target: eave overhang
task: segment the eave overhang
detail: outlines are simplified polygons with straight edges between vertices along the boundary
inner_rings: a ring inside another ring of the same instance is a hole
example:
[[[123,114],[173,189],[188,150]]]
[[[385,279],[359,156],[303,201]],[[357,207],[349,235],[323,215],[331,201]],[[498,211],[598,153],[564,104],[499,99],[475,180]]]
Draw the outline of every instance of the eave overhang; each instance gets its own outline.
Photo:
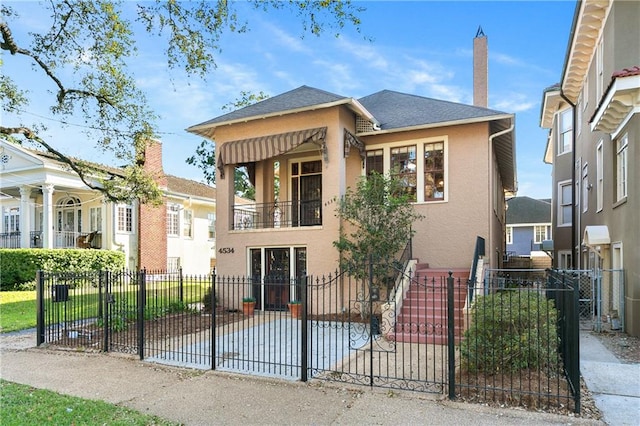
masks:
[[[615,137],[624,125],[633,114],[640,112],[640,75],[632,75],[632,76],[614,79],[606,94],[590,121],[590,125],[591,131],[599,131],[608,133]]]
[[[581,91],[598,42],[613,0],[583,0],[578,4],[569,43],[562,81],[562,93],[575,104]]]

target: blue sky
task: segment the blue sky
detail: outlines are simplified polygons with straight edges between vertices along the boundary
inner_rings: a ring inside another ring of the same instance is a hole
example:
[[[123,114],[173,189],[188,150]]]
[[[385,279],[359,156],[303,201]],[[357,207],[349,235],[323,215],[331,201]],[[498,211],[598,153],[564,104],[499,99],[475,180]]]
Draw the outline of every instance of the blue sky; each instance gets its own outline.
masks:
[[[360,34],[348,27],[338,39],[330,34],[301,38],[302,26],[294,15],[276,11],[261,13],[240,4],[251,29],[247,34],[226,34],[222,40],[222,51],[217,57],[218,68],[208,75],[206,81],[174,71],[167,72],[159,40],[140,33],[140,54],[131,65],[138,83],[159,115],[158,128],[164,149],[164,167],[166,173],[202,181],[202,171],[185,163],[202,139],[183,131],[188,127],[224,113],[221,107],[237,99],[242,91],[263,92],[273,96],[303,85],[307,85],[345,96],[357,98],[386,89],[468,104],[472,104],[472,44],[479,25],[489,39],[489,108],[516,114],[516,143],[519,189],[518,195],[549,199],[551,192],[551,168],[542,161],[548,131],[539,128],[540,103],[543,89],[560,81],[575,5],[574,1],[527,2],[523,1],[458,1],[366,2],[356,2],[367,9],[361,14],[362,26]],[[108,159],[73,126],[64,127],[55,121],[39,118],[52,116],[45,106],[33,103],[22,118],[26,122],[40,120],[49,126],[44,135],[69,155],[108,164]],[[24,13],[20,28],[12,28],[19,44],[25,30],[36,30],[45,23],[37,2],[6,2]],[[26,61],[14,61],[5,57],[4,72],[36,90],[46,82],[37,78]]]

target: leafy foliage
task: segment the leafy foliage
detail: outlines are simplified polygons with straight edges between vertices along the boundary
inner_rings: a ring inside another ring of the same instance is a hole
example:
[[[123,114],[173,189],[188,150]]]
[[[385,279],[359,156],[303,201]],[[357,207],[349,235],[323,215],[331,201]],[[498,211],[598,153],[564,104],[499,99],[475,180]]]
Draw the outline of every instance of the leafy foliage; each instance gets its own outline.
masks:
[[[471,372],[481,372],[491,374],[503,372],[513,372],[525,369],[542,369],[548,372],[557,371],[559,364],[558,346],[559,342],[556,329],[558,313],[552,300],[547,300],[544,295],[535,291],[523,290],[509,290],[480,297],[475,301],[471,311],[472,326],[466,331],[461,347],[462,366]]]
[[[227,32],[243,33],[249,29],[248,22],[238,15],[239,3],[227,1],[207,2],[184,2],[169,0],[139,3],[132,9],[127,2],[115,0],[66,0],[42,2],[39,6],[50,12],[50,21],[37,23],[44,31],[30,33],[22,39],[15,38],[11,30],[21,25],[21,18],[13,8],[4,4],[0,6],[0,48],[6,53],[0,61],[10,61],[30,67],[50,82],[53,90],[42,93],[33,92],[34,87],[19,87],[10,75],[4,74],[0,77],[0,91],[3,110],[21,115],[32,101],[48,105],[54,118],[63,123],[70,121],[83,121],[87,140],[96,141],[97,149],[110,151],[126,165],[124,173],[109,172],[99,167],[80,162],[55,148],[55,142],[45,140],[41,135],[46,128],[42,123],[4,122],[0,126],[0,138],[12,143],[22,144],[48,152],[71,168],[89,188],[102,191],[110,201],[126,201],[137,199],[158,204],[161,195],[154,181],[143,172],[143,162],[140,156],[146,142],[156,136],[156,116],[149,106],[144,93],[137,85],[135,76],[130,68],[131,60],[138,54],[136,29],[160,37],[166,48],[167,69],[172,70],[181,69],[189,76],[208,77],[217,65],[215,59],[222,49],[220,38]],[[264,11],[286,9],[295,13],[302,24],[303,32],[319,35],[326,31],[338,32],[348,24],[359,30],[360,21],[357,15],[364,9],[352,5],[350,1],[314,1],[308,2],[251,0],[250,4],[256,9]],[[127,10],[136,10],[128,15]]]
[[[71,249],[67,250],[41,249],[0,249],[0,290],[12,290],[20,288],[20,284],[35,281],[36,273],[39,269],[51,272],[83,272],[105,270],[118,270],[124,268],[125,264],[124,253],[118,251],[96,250],[77,250]]]
[[[368,274],[366,266],[373,260],[374,274],[379,284],[383,284],[396,255],[404,248],[412,234],[411,223],[423,217],[415,212],[408,196],[403,190],[402,182],[395,177],[373,173],[369,176],[360,178],[355,189],[349,188],[339,203],[337,214],[344,223],[340,238],[333,243],[341,253],[340,267],[356,278],[363,278]]]

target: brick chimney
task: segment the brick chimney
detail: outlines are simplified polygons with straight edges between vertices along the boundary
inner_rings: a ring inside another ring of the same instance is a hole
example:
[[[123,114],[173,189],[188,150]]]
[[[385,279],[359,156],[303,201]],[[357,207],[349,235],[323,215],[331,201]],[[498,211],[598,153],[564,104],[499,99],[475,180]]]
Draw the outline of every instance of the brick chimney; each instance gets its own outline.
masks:
[[[150,270],[165,270],[167,266],[167,259],[166,200],[161,205],[155,206],[148,204],[139,204],[138,254],[138,267]],[[141,160],[143,169],[152,176],[161,189],[167,189],[167,179],[162,167],[162,144],[156,140],[149,140],[146,145]]]
[[[473,41],[473,106],[488,107],[488,51],[487,38],[480,26]]]

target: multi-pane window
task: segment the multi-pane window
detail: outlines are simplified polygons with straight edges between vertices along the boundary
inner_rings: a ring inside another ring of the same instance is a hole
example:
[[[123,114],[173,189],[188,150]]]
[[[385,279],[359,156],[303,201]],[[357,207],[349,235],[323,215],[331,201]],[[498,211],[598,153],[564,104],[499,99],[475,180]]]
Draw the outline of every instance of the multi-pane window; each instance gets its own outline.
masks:
[[[392,173],[403,183],[406,192],[409,196],[411,201],[416,201],[417,175],[416,152],[416,145],[408,146],[391,148],[390,164]]]
[[[167,206],[167,235],[174,236],[179,236],[179,206],[174,204]]]
[[[603,142],[601,141],[597,147],[596,156],[596,191],[597,207],[597,211],[601,211],[603,208],[603,200],[604,180],[603,163],[604,159],[603,152]]]
[[[216,214],[214,213],[209,213],[207,214],[208,224],[208,239],[215,239],[215,232],[216,218]]]
[[[373,172],[376,172],[380,174],[384,174],[383,155],[383,151],[384,150],[380,149],[375,150],[367,151],[366,158],[366,174],[369,175]]]
[[[445,174],[444,173],[444,142],[438,142],[434,143],[428,143],[424,145],[424,181],[425,194],[424,195],[425,201],[430,200],[440,200],[444,199]]]
[[[132,232],[132,205],[118,205],[117,210],[117,228],[119,232]]]
[[[558,225],[571,225],[572,221],[572,189],[571,182],[563,182],[559,184],[558,196],[559,202],[558,209]]]
[[[19,207],[12,207],[10,208],[6,208],[4,214],[4,233],[20,232],[20,222]]]
[[[102,232],[102,207],[92,207],[89,212],[90,220],[90,232]]]
[[[628,163],[627,162],[628,134],[626,134],[616,141],[616,190],[617,202],[627,197],[627,173],[628,175],[627,167]]]
[[[193,212],[190,210],[185,210],[187,209],[183,210],[183,236],[189,238],[193,237]]]
[[[573,110],[570,108],[561,112],[559,116],[559,120],[558,151],[558,155],[559,155],[572,151],[573,125]]]
[[[507,226],[506,229],[506,244],[513,244],[513,227],[511,226]]]
[[[548,225],[535,225],[534,228],[534,243],[537,244],[541,244],[544,240],[548,240],[549,238],[549,232],[550,230]]]

